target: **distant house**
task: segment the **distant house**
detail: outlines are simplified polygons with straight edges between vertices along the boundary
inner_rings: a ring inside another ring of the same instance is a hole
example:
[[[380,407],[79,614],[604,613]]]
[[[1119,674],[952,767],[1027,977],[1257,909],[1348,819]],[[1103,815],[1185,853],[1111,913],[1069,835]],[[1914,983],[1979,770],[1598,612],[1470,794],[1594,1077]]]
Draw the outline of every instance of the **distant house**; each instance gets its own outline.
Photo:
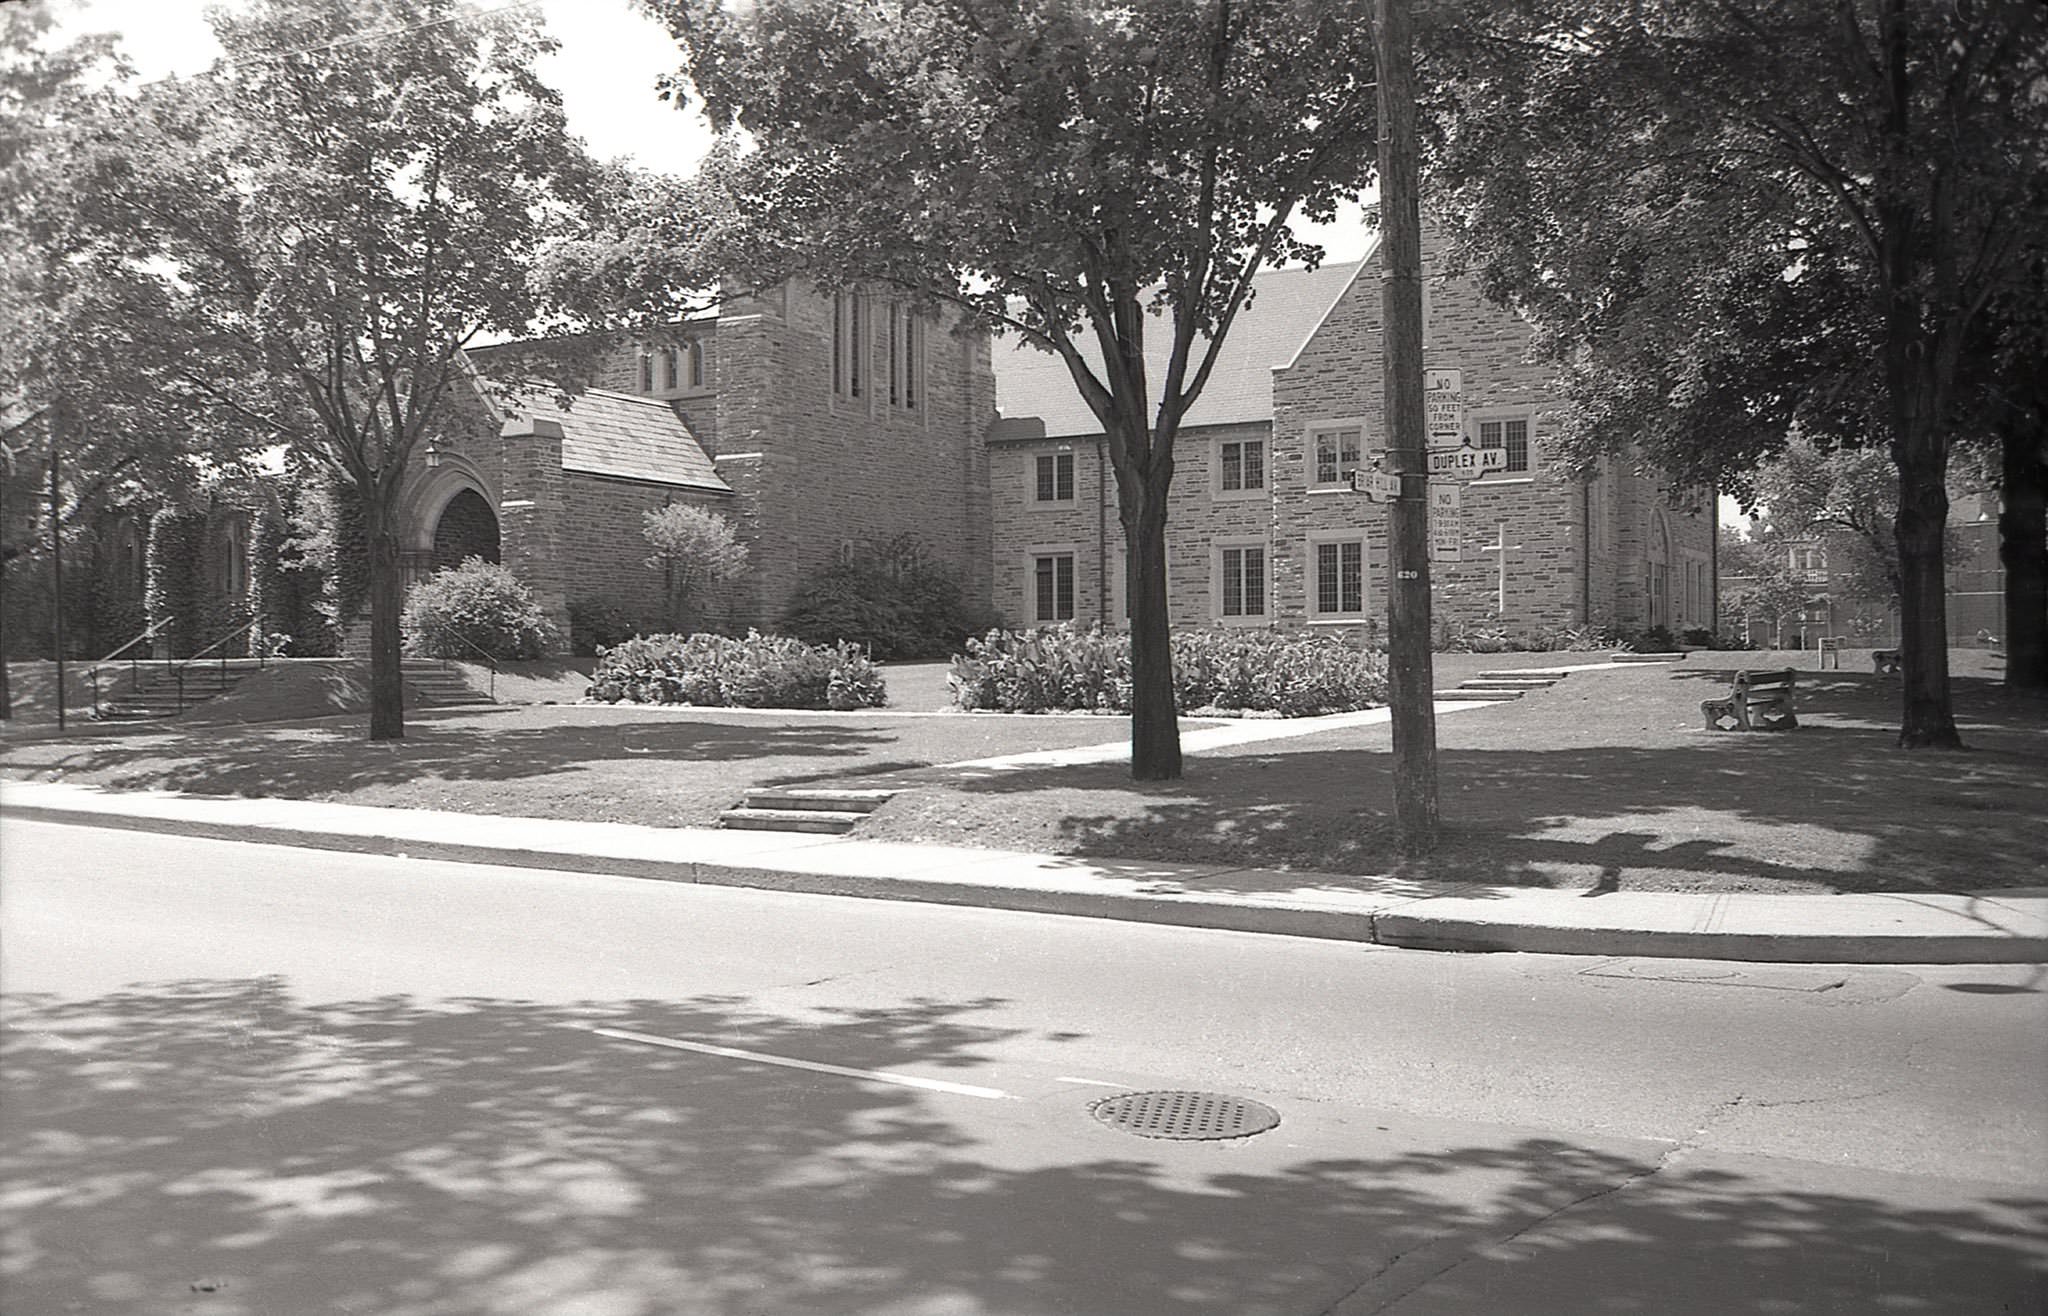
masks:
[[[1387,443],[1381,391],[1381,297],[1376,256],[1355,263],[1262,273],[1177,441],[1168,533],[1169,610],[1174,625],[1363,627],[1384,615],[1388,509],[1351,490],[1350,475],[1373,464]],[[1483,299],[1473,281],[1432,272],[1425,280],[1426,365],[1462,375],[1464,444],[1504,452],[1503,468],[1457,488],[1458,509],[1434,511],[1433,611],[1441,620],[1522,629],[1576,625],[1710,627],[1716,610],[1713,527],[1703,499],[1684,512],[1668,505],[1666,482],[1611,460],[1584,482],[1546,460],[1555,415],[1543,368],[1526,360],[1530,326]],[[1088,620],[1118,627],[1125,619],[1124,553],[1104,435],[1056,356],[1006,343],[995,352],[997,419],[988,437],[995,605],[1013,625]],[[1161,376],[1167,333],[1148,334],[1152,378]]]
[[[1805,607],[1773,628],[1759,619],[1730,616],[1724,628],[1745,635],[1752,643],[1812,648],[1823,635],[1896,645],[1900,638],[1896,599],[1859,588],[1853,573],[1841,569],[1851,532],[1839,531],[1783,541],[1774,546],[1788,568],[1811,588]],[[1962,554],[1946,568],[1946,615],[1951,646],[1986,646],[2004,635],[2004,569],[1999,555],[1997,494],[1951,493],[1948,527]],[[1723,576],[1723,592],[1733,598],[1751,578],[1732,572]]]

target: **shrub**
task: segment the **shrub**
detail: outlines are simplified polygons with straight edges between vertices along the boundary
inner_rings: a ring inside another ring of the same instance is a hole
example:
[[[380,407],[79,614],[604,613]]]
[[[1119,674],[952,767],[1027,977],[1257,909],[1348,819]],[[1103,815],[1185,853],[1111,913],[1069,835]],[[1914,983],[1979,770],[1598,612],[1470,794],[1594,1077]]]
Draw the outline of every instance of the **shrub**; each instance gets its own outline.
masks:
[[[1056,626],[1023,631],[992,629],[982,637],[966,639],[964,653],[954,658],[949,679],[957,708],[1014,712],[1084,711],[1126,712],[1131,706],[1130,646],[1127,636],[1096,627]]]
[[[1326,636],[1255,631],[1181,631],[1173,636],[1176,708],[1183,712],[1201,710],[1307,716],[1371,707],[1386,700],[1384,656]],[[966,643],[966,653],[954,659],[951,680],[957,707],[1015,712],[1084,711],[1126,713],[1131,705],[1129,637],[1095,627],[1050,627],[1021,632],[996,629]]]
[[[577,656],[596,656],[625,641],[643,635],[660,633],[665,629],[658,619],[609,599],[575,600],[568,605],[571,653]]]
[[[260,506],[251,534],[250,573],[252,608],[266,637],[281,635],[288,641],[283,651],[300,657],[331,656],[338,648],[331,622],[320,606],[327,587],[326,574],[310,553],[301,533],[302,498],[297,483],[286,483],[278,491],[279,507]]]
[[[1618,635],[1618,647],[1632,652],[1653,653],[1673,652],[1680,647],[1677,640],[1667,626],[1660,624],[1646,628],[1623,631]]]
[[[887,541],[842,550],[797,592],[779,621],[786,632],[812,643],[852,642],[863,646],[878,660],[942,657],[959,651],[970,636],[991,626],[995,618],[969,601],[952,573],[931,558],[928,549],[918,536],[905,534]]]
[[[456,567],[441,571],[411,587],[402,620],[406,651],[415,655],[474,660],[480,651],[494,658],[538,658],[554,647],[559,635],[526,586],[506,568],[472,556]]]
[[[817,647],[796,639],[750,631],[743,639],[707,633],[637,637],[606,650],[594,669],[585,699],[725,707],[854,709],[879,706],[886,702],[886,687],[879,669],[857,647],[847,644]]]
[[[668,504],[643,515],[643,535],[655,551],[645,564],[663,572],[671,629],[682,624],[686,611],[701,607],[711,593],[744,573],[749,554],[728,518],[704,508],[686,504]]]
[[[1511,630],[1496,620],[1469,622],[1441,618],[1436,621],[1433,647],[1437,652],[1466,653],[1581,651],[1610,650],[1617,644],[1616,632],[1606,627],[1561,625],[1532,627]]]

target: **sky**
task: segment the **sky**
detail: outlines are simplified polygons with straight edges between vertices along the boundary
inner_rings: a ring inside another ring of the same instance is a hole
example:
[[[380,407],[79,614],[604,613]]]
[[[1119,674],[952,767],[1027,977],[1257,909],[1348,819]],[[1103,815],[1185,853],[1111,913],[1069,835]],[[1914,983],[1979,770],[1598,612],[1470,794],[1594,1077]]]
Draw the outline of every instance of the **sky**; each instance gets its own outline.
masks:
[[[691,172],[711,141],[710,127],[697,115],[658,100],[654,88],[657,77],[679,65],[679,54],[665,30],[628,0],[528,0],[563,47],[540,67],[542,76],[562,94],[571,127],[599,157],[629,156],[646,167],[680,173]],[[59,0],[66,33],[114,32],[143,79],[201,72],[221,53],[203,16],[216,0]],[[478,9],[505,8],[504,0],[483,0]],[[238,0],[224,0],[220,7],[240,10]]]
[[[540,67],[541,76],[561,93],[570,128],[601,158],[626,156],[645,167],[673,173],[690,173],[711,143],[710,126],[697,114],[658,100],[654,89],[657,77],[678,67],[681,58],[667,31],[629,0],[523,0],[540,15],[562,49]],[[142,79],[202,72],[220,52],[203,15],[217,0],[58,0],[66,33],[115,32]],[[1320,232],[1329,263],[1354,260],[1363,254],[1367,235],[1355,207],[1338,224]],[[471,0],[480,10],[513,7],[521,0]],[[240,0],[218,0],[222,8],[240,9]]]

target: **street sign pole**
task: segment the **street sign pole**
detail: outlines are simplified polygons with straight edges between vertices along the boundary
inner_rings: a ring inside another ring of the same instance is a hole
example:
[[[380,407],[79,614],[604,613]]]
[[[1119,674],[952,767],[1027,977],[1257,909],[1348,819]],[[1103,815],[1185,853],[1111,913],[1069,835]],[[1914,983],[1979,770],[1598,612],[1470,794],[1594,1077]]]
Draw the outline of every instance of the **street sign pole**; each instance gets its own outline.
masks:
[[[1388,583],[1389,676],[1395,807],[1399,848],[1410,857],[1425,854],[1435,847],[1439,825],[1431,638],[1426,432],[1422,335],[1420,230],[1413,61],[1409,0],[1376,0],[1376,44],[1383,319],[1383,391],[1392,472],[1402,478],[1404,495],[1389,505],[1389,553],[1392,579]]]

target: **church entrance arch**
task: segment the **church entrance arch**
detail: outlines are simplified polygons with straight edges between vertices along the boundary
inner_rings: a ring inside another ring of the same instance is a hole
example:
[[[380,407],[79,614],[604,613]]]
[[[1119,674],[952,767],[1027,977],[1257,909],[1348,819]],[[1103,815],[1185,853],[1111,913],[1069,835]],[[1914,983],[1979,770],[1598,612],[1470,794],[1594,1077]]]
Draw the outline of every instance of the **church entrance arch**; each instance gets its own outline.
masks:
[[[451,497],[440,511],[432,535],[432,569],[437,571],[457,566],[467,558],[476,557],[491,563],[501,562],[501,548],[498,522],[493,510],[474,488],[464,488]]]

